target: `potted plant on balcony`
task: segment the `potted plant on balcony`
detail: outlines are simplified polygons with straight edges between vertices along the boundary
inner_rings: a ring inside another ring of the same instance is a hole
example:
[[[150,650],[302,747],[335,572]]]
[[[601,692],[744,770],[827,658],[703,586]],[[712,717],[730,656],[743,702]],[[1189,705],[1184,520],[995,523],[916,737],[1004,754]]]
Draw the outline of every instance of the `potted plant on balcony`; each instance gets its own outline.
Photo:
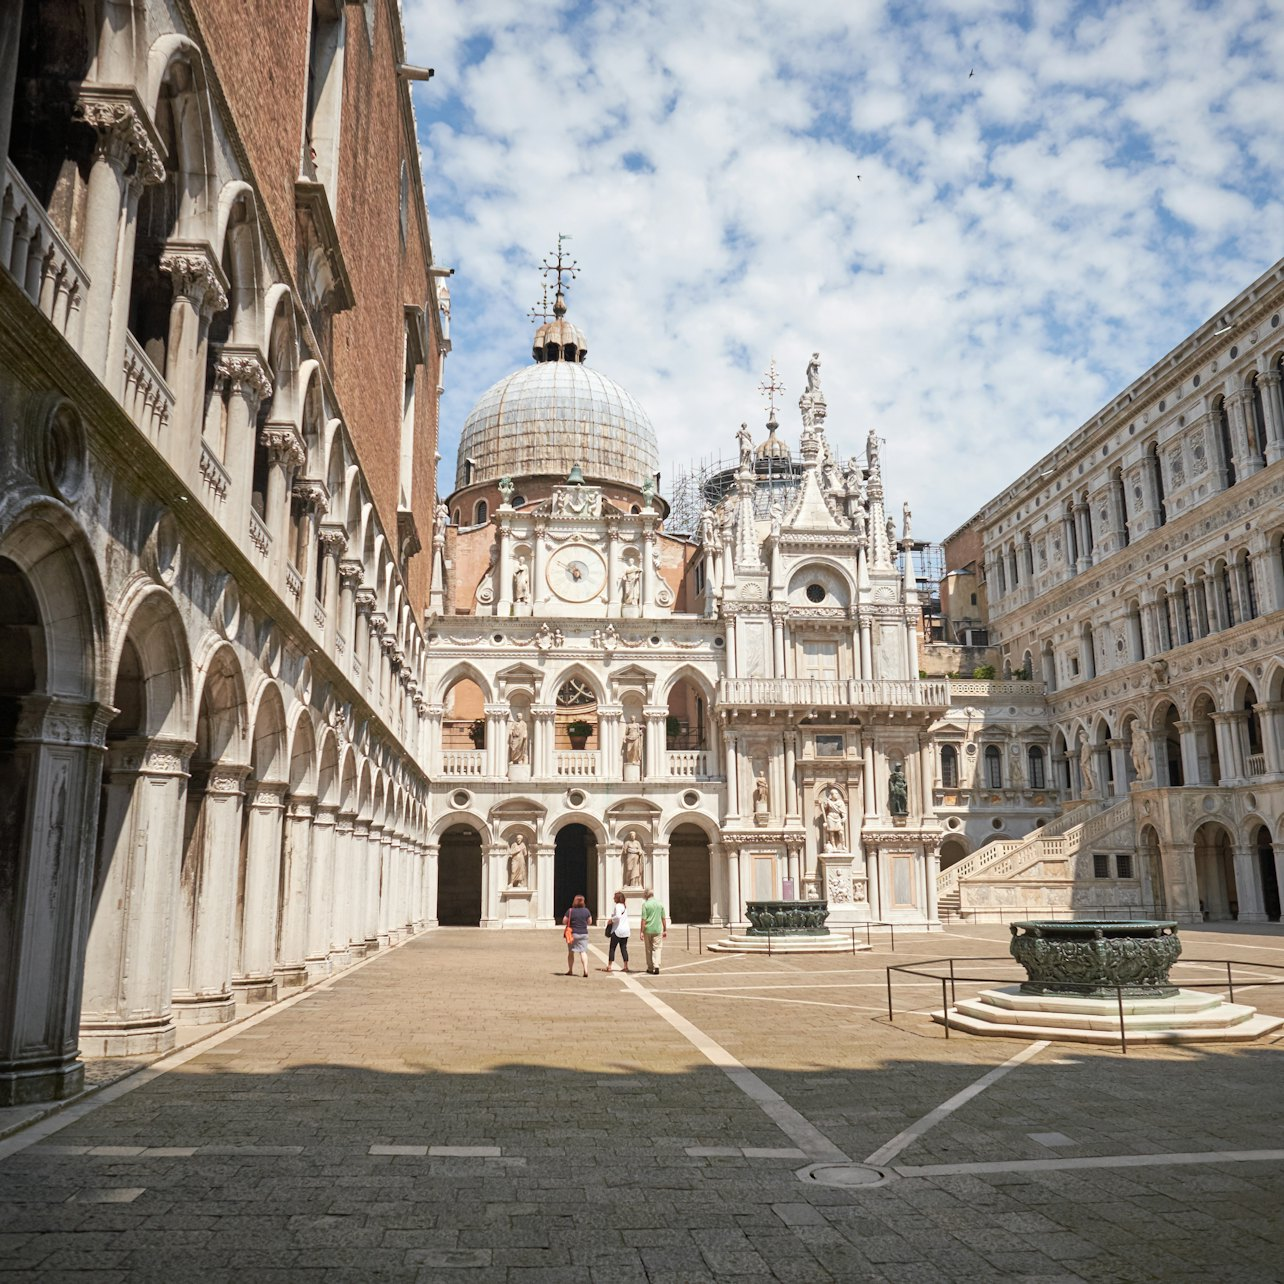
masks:
[[[581,719],[577,719],[568,723],[566,729],[568,737],[574,750],[583,750],[589,737],[593,732],[593,724]]]
[[[481,719],[477,719],[472,722],[469,728],[468,734],[474,748],[479,749],[485,749],[485,722]]]
[[[666,740],[666,748],[673,749],[678,747],[678,743],[683,733],[683,725],[680,718],[670,714],[665,720]]]

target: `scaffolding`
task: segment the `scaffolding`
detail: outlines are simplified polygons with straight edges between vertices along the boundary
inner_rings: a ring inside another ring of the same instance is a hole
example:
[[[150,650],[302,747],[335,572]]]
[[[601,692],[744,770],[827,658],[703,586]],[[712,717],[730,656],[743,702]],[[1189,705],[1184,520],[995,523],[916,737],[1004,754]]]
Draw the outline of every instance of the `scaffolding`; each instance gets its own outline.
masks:
[[[675,473],[669,497],[670,509],[665,531],[677,535],[694,535],[698,529],[701,515],[705,507],[717,509],[734,489],[740,465],[738,456],[726,457],[709,456]],[[801,461],[791,455],[760,455],[753,460],[754,489],[753,504],[755,515],[766,518],[775,502],[786,508],[800,486],[803,469]]]

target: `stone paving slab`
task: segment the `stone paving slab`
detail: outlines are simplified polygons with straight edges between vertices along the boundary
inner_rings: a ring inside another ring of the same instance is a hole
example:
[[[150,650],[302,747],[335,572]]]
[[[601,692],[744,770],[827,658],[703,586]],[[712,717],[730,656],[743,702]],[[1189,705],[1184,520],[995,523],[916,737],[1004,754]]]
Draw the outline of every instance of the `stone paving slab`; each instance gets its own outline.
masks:
[[[565,978],[559,934],[440,931],[415,940],[0,1162],[0,1275],[53,1280],[261,1280],[674,1281],[1279,1280],[1284,1162],[1219,1162],[1082,1169],[1010,1167],[1024,1161],[1284,1149],[1279,1097],[1281,1041],[1245,1047],[1117,1050],[1049,1044],[904,1145],[892,1165],[940,1170],[861,1189],[824,1187],[796,1176],[808,1159],[763,1109],[766,1092],[857,1163],[1027,1045],[944,1036],[923,1014],[939,1003],[939,987],[905,988],[895,1023],[885,1013],[884,965],[916,958],[1002,955],[1007,929],[969,926],[929,937],[897,934],[897,951],[782,959],[700,955],[671,940],[662,976]],[[1187,954],[1284,963],[1284,933],[1266,928],[1251,932],[1183,931]],[[645,989],[746,1071],[736,1082],[638,996]],[[1254,989],[1244,999],[1284,1012],[1284,990]]]

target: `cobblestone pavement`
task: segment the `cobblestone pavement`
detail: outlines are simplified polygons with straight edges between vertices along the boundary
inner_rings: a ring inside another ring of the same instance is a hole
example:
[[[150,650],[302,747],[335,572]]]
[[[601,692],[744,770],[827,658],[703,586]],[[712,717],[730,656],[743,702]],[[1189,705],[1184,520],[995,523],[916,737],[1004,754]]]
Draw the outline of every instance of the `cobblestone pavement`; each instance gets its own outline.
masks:
[[[1284,1130],[1279,1103],[1284,1039],[1237,1047],[1119,1049],[945,1036],[921,1014],[940,999],[934,983],[899,983],[896,1023],[887,1021],[883,966],[945,955],[1001,956],[1007,929],[964,926],[943,935],[897,936],[896,951],[785,959],[698,954],[674,931],[660,975],[565,977],[560,934],[446,930],[425,935],[186,1053],[0,1145],[0,1278],[114,1280],[410,1280],[564,1284],[703,1281],[1278,1280],[1284,1277]],[[1274,928],[1183,931],[1187,957],[1240,959],[1235,992],[1284,962],[1284,934]],[[887,1183],[863,1188],[830,1187],[796,1175],[812,1163],[890,1166]],[[1245,990],[1243,1000],[1284,1013],[1284,988]]]

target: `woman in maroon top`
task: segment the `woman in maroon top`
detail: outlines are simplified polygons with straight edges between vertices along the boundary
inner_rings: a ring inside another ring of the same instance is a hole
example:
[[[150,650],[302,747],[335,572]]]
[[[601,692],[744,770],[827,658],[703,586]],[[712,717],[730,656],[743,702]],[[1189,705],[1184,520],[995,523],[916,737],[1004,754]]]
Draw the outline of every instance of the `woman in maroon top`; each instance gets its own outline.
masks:
[[[579,895],[574,898],[572,906],[564,917],[563,923],[571,929],[572,936],[568,946],[568,964],[567,975],[574,975],[574,961],[576,954],[580,956],[584,977],[588,978],[587,957],[589,927],[593,926],[593,918],[585,903],[584,895]]]

